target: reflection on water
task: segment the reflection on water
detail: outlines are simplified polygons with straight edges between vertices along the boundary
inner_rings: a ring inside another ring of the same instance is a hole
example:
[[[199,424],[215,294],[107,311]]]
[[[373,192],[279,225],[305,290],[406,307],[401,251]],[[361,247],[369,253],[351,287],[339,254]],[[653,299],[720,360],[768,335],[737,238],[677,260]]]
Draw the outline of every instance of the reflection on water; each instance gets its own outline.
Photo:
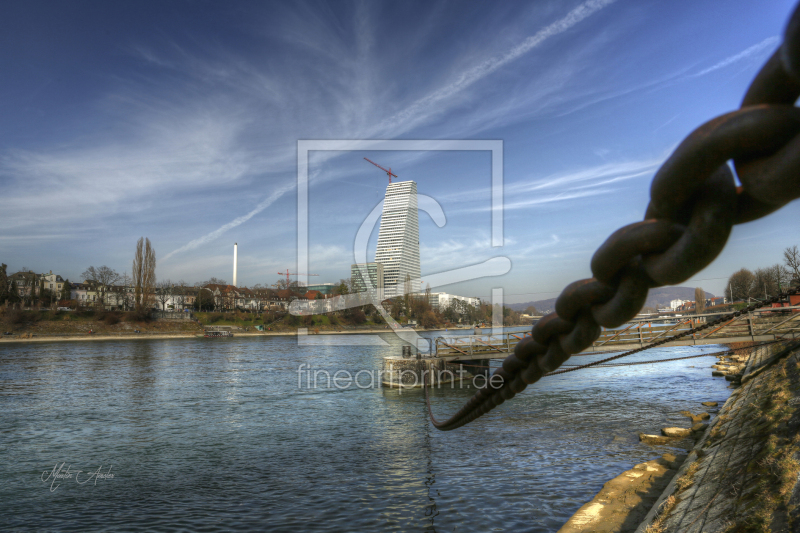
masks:
[[[663,364],[586,370],[546,379],[469,426],[443,434],[427,422],[422,392],[385,389],[298,389],[298,368],[302,363],[327,372],[380,370],[382,356],[401,352],[395,336],[382,335],[388,346],[359,345],[346,347],[323,343],[299,346],[292,337],[165,340],[3,345],[0,349],[0,449],[0,508],[6,528],[76,530],[135,528],[204,530],[347,531],[554,531],[615,474],[666,451],[638,443],[637,431],[656,432],[665,425],[687,425],[678,410],[699,410],[701,401],[727,399],[726,382],[710,378],[711,357]],[[116,477],[81,485],[67,478],[53,491],[41,476],[63,462],[73,472],[111,471]],[[471,396],[471,389],[433,390],[435,416],[446,417]],[[634,361],[716,351],[718,347],[657,349],[630,357]],[[580,357],[581,364],[604,355]]]

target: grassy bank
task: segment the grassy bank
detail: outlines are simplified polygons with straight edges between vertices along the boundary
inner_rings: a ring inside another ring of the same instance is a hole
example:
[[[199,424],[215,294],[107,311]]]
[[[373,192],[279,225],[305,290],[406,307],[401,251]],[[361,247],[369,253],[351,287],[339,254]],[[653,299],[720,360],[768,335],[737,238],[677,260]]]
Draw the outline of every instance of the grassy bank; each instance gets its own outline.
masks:
[[[291,314],[234,312],[194,312],[194,320],[152,319],[145,315],[134,312],[104,311],[91,309],[71,311],[36,310],[0,310],[0,332],[12,334],[5,337],[22,336],[107,335],[111,336],[130,333],[150,333],[177,334],[200,333],[206,326],[229,326],[253,333],[261,327],[266,332],[294,334],[298,328],[305,328],[311,333],[324,333],[348,331],[387,330],[387,325],[380,316],[349,316],[331,314],[306,316],[295,316]],[[448,323],[432,329],[466,327]]]
[[[10,333],[15,336],[82,335],[116,335],[135,332],[162,333],[193,333],[202,331],[202,326],[195,321],[151,320],[143,315],[132,312],[100,311],[89,309],[90,310],[70,311],[32,310],[27,311],[5,310],[0,314],[0,330],[4,333]]]

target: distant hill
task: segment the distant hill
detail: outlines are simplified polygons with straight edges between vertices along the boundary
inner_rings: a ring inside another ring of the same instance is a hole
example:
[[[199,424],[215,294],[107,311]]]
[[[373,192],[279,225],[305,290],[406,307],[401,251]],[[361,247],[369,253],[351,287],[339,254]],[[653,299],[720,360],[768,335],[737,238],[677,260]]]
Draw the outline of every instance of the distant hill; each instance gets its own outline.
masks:
[[[662,288],[651,289],[648,294],[648,298],[645,304],[647,306],[658,308],[669,306],[670,301],[675,299],[690,300],[694,300],[695,288],[685,287],[660,287]],[[709,292],[705,291],[706,298],[712,298],[716,296]]]
[[[691,287],[663,287],[650,290],[645,305],[656,308],[660,308],[669,306],[670,301],[677,299],[688,300],[694,300],[694,294],[695,288]],[[556,298],[542,300],[506,305],[510,308],[518,311],[522,311],[530,306],[534,306],[539,312],[550,312],[554,311]],[[716,296],[706,291],[705,294],[707,298]]]

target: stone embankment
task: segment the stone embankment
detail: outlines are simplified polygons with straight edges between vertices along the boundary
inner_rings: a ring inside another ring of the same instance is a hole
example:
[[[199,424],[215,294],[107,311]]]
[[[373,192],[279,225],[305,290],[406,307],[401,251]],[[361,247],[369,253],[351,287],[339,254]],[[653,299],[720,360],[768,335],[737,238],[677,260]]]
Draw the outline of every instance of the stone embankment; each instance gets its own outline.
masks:
[[[691,420],[691,428],[663,428],[660,435],[640,434],[640,440],[647,444],[685,445],[689,455],[675,457],[671,454],[639,465],[610,481],[562,527],[559,533],[595,532],[646,533],[714,533],[748,531],[769,532],[800,531],[800,410],[800,342],[794,340],[721,356],[713,368],[713,375],[723,377],[736,388],[714,419],[706,411],[696,415],[687,411],[681,413]],[[704,402],[702,406],[714,412],[717,406],[715,402]]]
[[[800,472],[800,412],[797,407],[800,402],[800,342],[795,341],[756,348],[746,361],[738,361],[737,368],[743,368],[741,374],[730,374],[734,383],[741,382],[691,451],[676,475],[635,533],[660,533],[787,532],[800,530],[800,484],[797,479]]]

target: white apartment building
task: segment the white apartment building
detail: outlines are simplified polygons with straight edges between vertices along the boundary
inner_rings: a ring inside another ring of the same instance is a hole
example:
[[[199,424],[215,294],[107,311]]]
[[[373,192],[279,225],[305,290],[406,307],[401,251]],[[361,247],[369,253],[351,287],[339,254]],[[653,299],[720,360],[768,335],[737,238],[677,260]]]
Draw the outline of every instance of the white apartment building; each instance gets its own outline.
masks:
[[[52,274],[52,270],[47,274],[42,274],[39,276],[40,282],[44,288],[48,289],[54,293],[60,295],[63,288],[65,282],[61,276],[56,274]]]
[[[434,310],[443,311],[452,305],[457,300],[477,308],[480,304],[480,298],[468,297],[445,293],[435,293],[431,292],[428,297],[428,302]],[[426,292],[414,294],[417,298],[425,298]]]
[[[421,277],[419,246],[419,232],[417,202],[417,184],[413,181],[405,181],[387,185],[375,258],[375,262],[383,265],[384,279],[384,296],[388,298],[404,293],[404,289],[412,293],[420,291],[419,282],[412,281],[411,287],[404,288],[406,277],[416,281]]]
[[[685,300],[677,299],[676,300],[672,300],[670,303],[670,307],[673,311],[680,307],[684,304],[688,302],[689,302],[689,300]]]

